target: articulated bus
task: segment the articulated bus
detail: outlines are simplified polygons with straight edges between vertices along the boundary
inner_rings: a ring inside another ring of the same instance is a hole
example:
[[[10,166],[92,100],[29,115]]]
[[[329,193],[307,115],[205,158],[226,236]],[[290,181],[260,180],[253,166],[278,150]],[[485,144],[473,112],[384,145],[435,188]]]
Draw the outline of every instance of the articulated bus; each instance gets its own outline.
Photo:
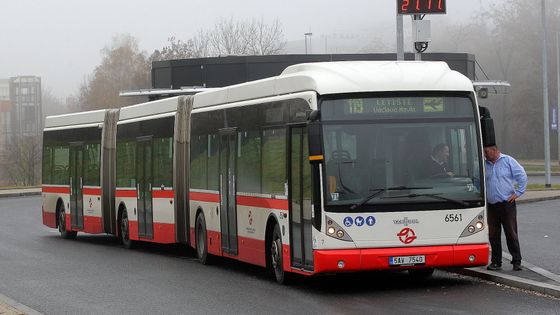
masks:
[[[44,134],[43,167],[43,223],[59,230],[63,238],[75,238],[77,232],[113,234],[128,248],[137,242],[180,243],[192,247],[201,263],[206,264],[216,255],[267,267],[278,282],[284,283],[294,274],[308,275],[371,270],[407,270],[414,275],[430,275],[436,267],[487,265],[488,255],[482,149],[483,138],[494,136],[488,112],[479,109],[471,81],[441,62],[383,62],[357,61],[301,64],[287,67],[280,76],[202,92],[195,95],[174,97],[122,108],[47,117]]]

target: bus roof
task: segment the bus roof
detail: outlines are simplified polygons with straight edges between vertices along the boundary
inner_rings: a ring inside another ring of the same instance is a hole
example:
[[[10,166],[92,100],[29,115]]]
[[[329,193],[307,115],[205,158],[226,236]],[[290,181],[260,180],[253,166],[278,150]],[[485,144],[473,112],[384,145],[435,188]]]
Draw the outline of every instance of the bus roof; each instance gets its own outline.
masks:
[[[314,91],[321,95],[363,92],[418,91],[473,91],[472,82],[465,76],[456,71],[451,70],[446,62],[402,61],[341,61],[339,62],[323,62],[298,64],[287,67],[279,76],[240,84],[200,93],[195,96],[195,107],[202,107],[253,99],[306,91]]]
[[[123,107],[120,110],[119,121],[121,121],[143,117],[148,116],[161,114],[173,112],[177,111],[179,95],[174,97],[167,98],[149,102],[142,103],[134,105]]]
[[[47,116],[45,119],[45,128],[51,128],[68,126],[89,124],[98,123],[103,123],[107,109],[98,110],[74,113],[59,115]]]

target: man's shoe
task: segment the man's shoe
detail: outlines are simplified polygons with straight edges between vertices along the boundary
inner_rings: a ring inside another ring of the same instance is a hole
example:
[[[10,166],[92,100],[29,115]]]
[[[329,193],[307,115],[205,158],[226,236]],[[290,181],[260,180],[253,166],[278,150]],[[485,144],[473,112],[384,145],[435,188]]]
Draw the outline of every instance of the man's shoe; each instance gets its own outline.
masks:
[[[523,269],[520,264],[513,264],[513,271],[519,271],[523,270]]]
[[[501,267],[501,265],[495,263],[491,263],[491,264],[487,266],[487,270],[495,271],[503,269]]]

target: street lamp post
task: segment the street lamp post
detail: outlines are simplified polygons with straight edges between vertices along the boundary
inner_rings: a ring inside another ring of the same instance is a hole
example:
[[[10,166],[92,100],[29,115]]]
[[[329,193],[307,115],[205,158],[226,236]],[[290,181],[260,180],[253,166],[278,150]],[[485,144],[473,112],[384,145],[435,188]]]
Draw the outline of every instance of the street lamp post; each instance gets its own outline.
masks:
[[[307,44],[308,40],[308,36],[309,38],[309,51],[312,52],[311,49],[311,39],[312,33],[310,32],[306,32],[308,33],[304,33],[305,43],[305,54],[308,54],[308,46]]]
[[[543,75],[543,96],[544,118],[544,143],[545,165],[545,187],[551,187],[550,156],[549,120],[548,88],[547,63],[547,40],[546,21],[546,17],[545,0],[542,0],[542,41]]]
[[[557,117],[556,122],[557,122],[558,144],[558,162],[560,165],[560,121],[559,123],[560,115],[560,32],[557,31],[556,36],[557,34],[557,112],[556,110]]]

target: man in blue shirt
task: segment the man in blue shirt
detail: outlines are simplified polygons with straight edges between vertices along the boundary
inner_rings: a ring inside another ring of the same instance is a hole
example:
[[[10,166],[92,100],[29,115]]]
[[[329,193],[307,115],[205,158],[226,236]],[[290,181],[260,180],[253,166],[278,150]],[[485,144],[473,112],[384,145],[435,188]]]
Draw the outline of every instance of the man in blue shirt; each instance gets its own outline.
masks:
[[[519,242],[517,230],[516,209],[516,204],[515,200],[525,192],[527,183],[527,176],[523,167],[512,157],[500,152],[496,145],[484,147],[484,151],[486,159],[485,163],[487,190],[489,237],[491,248],[491,264],[486,268],[490,270],[501,270],[502,258],[501,233],[502,225],[506,236],[507,246],[512,258],[513,270],[517,271],[522,270],[521,265],[521,258]],[[517,188],[514,186],[517,182]]]

